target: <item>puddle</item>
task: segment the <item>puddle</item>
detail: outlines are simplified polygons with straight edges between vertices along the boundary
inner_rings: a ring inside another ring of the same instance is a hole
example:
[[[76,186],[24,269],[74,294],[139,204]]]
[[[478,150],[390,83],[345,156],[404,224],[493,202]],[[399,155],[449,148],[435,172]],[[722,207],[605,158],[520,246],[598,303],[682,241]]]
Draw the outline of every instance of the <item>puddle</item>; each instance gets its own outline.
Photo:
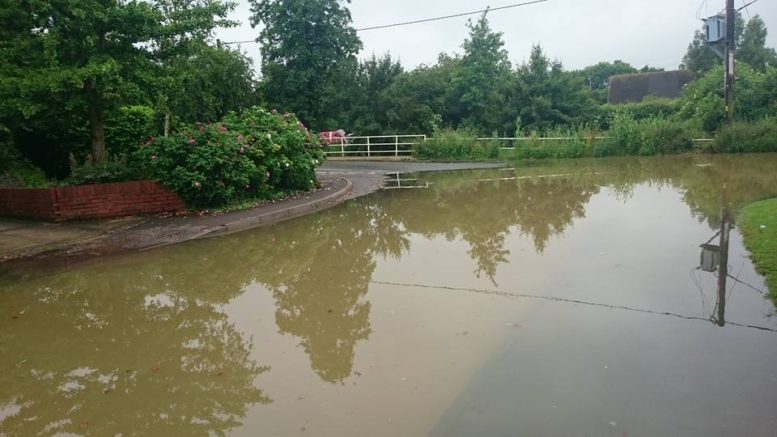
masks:
[[[542,163],[514,169],[392,175],[404,189],[387,190],[311,216],[234,235],[182,244],[59,270],[5,272],[0,279],[0,434],[321,435],[699,435],[773,435],[777,426],[777,323],[773,305],[760,294],[765,281],[753,270],[737,229],[737,212],[746,203],[777,195],[777,155],[584,160]],[[724,286],[719,281],[722,253],[719,232],[723,223],[731,226]]]

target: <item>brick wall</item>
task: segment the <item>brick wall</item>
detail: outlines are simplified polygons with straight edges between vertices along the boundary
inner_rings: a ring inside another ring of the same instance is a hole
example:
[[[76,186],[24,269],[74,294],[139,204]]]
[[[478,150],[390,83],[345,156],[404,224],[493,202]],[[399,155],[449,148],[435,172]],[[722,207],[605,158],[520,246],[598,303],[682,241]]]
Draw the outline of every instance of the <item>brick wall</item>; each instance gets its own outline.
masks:
[[[185,209],[185,204],[174,192],[153,181],[137,181],[133,182],[116,183],[57,188],[27,189],[0,189],[0,216],[58,221],[107,218],[152,213],[171,212]]]

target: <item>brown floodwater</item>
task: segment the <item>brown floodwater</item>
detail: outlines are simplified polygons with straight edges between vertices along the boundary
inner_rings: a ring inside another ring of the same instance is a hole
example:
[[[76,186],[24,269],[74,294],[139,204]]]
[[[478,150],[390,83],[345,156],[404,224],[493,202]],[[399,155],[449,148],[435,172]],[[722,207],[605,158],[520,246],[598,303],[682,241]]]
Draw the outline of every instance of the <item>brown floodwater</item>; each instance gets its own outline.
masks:
[[[0,272],[0,435],[121,435],[510,436],[646,436],[777,435],[777,321],[773,304],[764,297],[765,282],[754,270],[737,229],[737,213],[744,204],[777,195],[777,155],[753,155],[577,160],[521,165],[517,168],[403,175],[391,184],[409,188],[387,190],[316,214],[269,227],[76,265]],[[719,229],[731,225],[727,262],[721,262]]]

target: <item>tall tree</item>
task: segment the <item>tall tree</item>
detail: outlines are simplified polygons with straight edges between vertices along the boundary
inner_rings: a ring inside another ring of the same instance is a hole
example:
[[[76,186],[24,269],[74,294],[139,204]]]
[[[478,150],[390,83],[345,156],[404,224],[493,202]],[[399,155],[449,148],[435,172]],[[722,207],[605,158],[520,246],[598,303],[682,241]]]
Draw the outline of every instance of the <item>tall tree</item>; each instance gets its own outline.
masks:
[[[165,115],[164,131],[165,136],[169,133],[173,109],[190,107],[191,100],[190,95],[191,90],[187,86],[193,81],[198,81],[201,72],[192,70],[199,63],[202,67],[202,59],[215,54],[226,55],[226,52],[215,53],[209,46],[213,41],[213,30],[219,27],[232,27],[238,24],[227,18],[228,13],[237,5],[233,1],[213,0],[154,0],[157,9],[161,14],[161,24],[158,34],[154,39],[154,58],[160,71],[153,77],[157,94],[153,97],[159,111]],[[231,86],[226,81],[222,86]],[[230,62],[230,66],[235,66],[235,62]]]
[[[102,163],[106,160],[104,112],[118,104],[134,68],[144,63],[139,60],[145,57],[148,43],[153,37],[159,18],[151,4],[139,1],[93,0],[29,1],[3,0],[0,15],[0,63],[2,67],[0,90],[5,114],[20,114],[26,118],[42,114],[54,106],[84,113],[88,119],[92,156],[95,162]]]
[[[470,34],[463,44],[464,54],[458,69],[453,78],[454,94],[461,106],[460,119],[461,123],[484,133],[490,133],[495,130],[502,131],[511,120],[505,118],[505,92],[509,84],[511,68],[507,52],[503,47],[502,33],[495,32],[490,28],[486,11],[477,22],[468,22]]]
[[[437,64],[430,66],[422,65],[412,71],[400,75],[386,92],[387,99],[389,103],[387,115],[389,125],[397,132],[404,132],[416,134],[432,134],[435,128],[441,123],[452,125],[458,116],[458,103],[453,100],[452,86],[453,78],[461,63],[461,57],[453,57],[443,53],[438,56]]]
[[[768,66],[777,66],[777,53],[774,48],[766,47],[766,41],[768,33],[766,26],[764,22],[759,15],[755,15],[750,19],[745,28],[740,42],[737,55],[740,61],[747,63],[756,70],[762,72],[766,71]]]
[[[270,105],[293,112],[315,129],[333,128],[329,124],[338,119],[336,113],[346,110],[340,102],[343,88],[348,86],[347,80],[352,78],[357,64],[356,55],[363,46],[353,27],[350,12],[346,5],[351,0],[249,0],[252,12],[251,24],[264,26],[258,39],[261,44],[263,82],[262,89],[264,97]]]
[[[519,116],[523,125],[531,129],[542,131],[561,125],[572,125],[583,122],[593,112],[594,102],[581,79],[576,77],[571,73],[564,71],[562,64],[558,61],[551,61],[544,53],[541,46],[537,45],[533,47],[529,61],[518,68],[516,85],[518,98],[517,104]]]
[[[351,131],[355,131],[362,135],[375,135],[393,133],[393,127],[388,116],[392,106],[388,98],[387,92],[399,75],[403,73],[403,69],[399,61],[392,59],[391,55],[387,54],[379,58],[374,55],[359,64],[355,86],[351,91],[351,102],[348,106],[349,113],[346,127]]]

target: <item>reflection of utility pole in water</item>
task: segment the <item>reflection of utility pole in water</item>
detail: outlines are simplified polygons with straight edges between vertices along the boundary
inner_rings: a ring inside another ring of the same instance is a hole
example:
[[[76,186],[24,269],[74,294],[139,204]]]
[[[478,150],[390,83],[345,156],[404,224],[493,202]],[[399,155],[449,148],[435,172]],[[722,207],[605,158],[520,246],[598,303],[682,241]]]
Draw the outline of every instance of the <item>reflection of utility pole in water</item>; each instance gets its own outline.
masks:
[[[724,202],[721,213],[720,253],[718,271],[718,290],[717,323],[720,327],[725,326],[726,287],[728,272],[729,239],[731,224],[729,214],[729,210],[724,193]]]
[[[710,320],[719,326],[725,326],[726,292],[728,273],[729,241],[731,226],[731,221],[730,210],[726,194],[726,188],[724,185],[723,192],[721,214],[721,226],[719,232],[714,236],[705,244],[701,245],[702,250],[699,270],[711,273],[717,273],[717,301],[715,309],[711,315]],[[717,237],[719,237],[719,245],[709,244]]]

